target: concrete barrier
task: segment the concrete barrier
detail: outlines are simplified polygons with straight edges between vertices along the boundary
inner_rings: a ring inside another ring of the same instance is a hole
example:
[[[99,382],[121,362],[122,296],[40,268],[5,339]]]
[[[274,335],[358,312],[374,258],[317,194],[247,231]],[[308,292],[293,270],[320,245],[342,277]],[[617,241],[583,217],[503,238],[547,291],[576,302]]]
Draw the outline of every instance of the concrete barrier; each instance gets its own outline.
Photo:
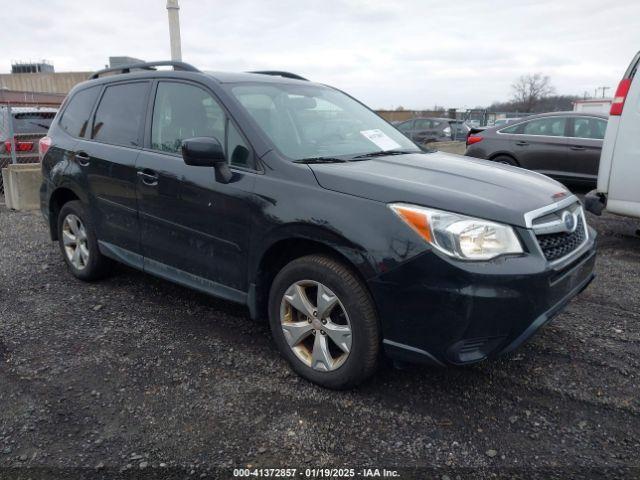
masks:
[[[40,203],[39,194],[40,186],[42,181],[41,166],[38,162],[34,164],[11,164],[6,168],[2,168],[2,175],[5,194],[5,202],[7,208],[17,210],[35,210],[39,208]]]
[[[436,142],[428,143],[427,147],[435,149],[439,151],[461,155],[465,155],[464,154],[466,150],[466,146],[465,142],[459,141],[449,141],[445,142]]]

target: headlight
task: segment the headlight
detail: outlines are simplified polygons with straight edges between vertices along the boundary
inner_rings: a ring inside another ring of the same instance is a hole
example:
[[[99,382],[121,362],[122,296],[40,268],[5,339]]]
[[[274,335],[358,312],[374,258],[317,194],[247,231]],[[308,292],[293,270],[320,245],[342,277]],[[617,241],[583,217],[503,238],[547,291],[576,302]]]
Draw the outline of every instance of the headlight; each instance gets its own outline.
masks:
[[[485,220],[469,217],[463,215],[411,205],[398,203],[389,205],[391,209],[426,241],[442,252],[452,257],[467,260],[488,260],[501,255],[523,253],[522,247],[513,229],[509,226]]]

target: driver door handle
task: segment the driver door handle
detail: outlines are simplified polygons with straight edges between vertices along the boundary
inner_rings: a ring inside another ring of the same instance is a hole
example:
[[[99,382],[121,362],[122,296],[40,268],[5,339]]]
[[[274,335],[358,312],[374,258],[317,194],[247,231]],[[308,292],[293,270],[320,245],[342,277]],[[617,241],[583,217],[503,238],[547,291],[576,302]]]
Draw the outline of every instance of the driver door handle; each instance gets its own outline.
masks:
[[[516,145],[521,146],[527,146],[530,144],[526,141],[518,141],[517,140]]]
[[[154,171],[150,169],[143,169],[145,170],[138,171],[137,174],[145,185],[154,186],[158,184],[159,175]]]
[[[86,152],[80,151],[75,154],[75,158],[78,164],[81,166],[85,167],[89,165],[90,161],[90,157]]]
[[[583,146],[573,145],[575,146],[571,146],[570,149],[576,151],[581,151],[585,150],[585,147]]]

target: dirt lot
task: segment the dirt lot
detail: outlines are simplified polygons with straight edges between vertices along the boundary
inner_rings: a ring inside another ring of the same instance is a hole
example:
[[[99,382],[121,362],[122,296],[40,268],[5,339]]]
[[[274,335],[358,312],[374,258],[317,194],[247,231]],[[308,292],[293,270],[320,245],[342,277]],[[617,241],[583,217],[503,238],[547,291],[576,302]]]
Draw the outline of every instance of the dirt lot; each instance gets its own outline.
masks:
[[[56,245],[49,242],[40,214],[12,213],[0,206],[0,477],[45,472],[57,477],[74,474],[133,475],[148,473],[155,478],[178,472],[183,476],[232,478],[232,467],[426,467],[430,470],[403,470],[401,478],[465,478],[495,474],[566,478],[573,476],[618,478],[640,476],[640,238],[634,236],[635,222],[614,216],[590,220],[599,232],[600,250],[595,283],[562,314],[517,352],[500,360],[465,368],[396,370],[386,365],[370,382],[355,391],[339,393],[320,389],[294,376],[275,351],[266,325],[251,322],[243,308],[196,293],[120,266],[109,280],[89,285],[75,280],[66,270]]]

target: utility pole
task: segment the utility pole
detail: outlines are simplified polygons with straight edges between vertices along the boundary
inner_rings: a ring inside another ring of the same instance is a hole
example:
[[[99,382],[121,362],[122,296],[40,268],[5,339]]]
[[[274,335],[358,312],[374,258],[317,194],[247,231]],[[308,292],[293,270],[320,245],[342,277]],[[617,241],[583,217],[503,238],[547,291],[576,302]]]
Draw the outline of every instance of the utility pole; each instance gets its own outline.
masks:
[[[166,7],[168,12],[169,26],[171,57],[173,61],[182,61],[179,17],[179,8],[178,0],[167,0],[167,5]]]

